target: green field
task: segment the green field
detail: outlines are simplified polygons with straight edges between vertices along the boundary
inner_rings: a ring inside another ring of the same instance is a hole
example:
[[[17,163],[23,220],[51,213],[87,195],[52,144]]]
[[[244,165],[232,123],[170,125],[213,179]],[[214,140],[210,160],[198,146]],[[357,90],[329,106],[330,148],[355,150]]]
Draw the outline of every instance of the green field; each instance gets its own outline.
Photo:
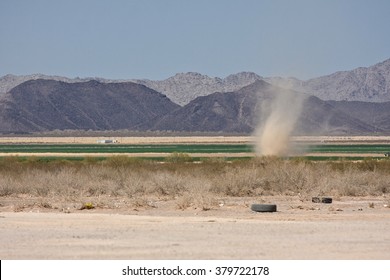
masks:
[[[8,144],[4,145],[0,145],[0,153],[175,153],[173,152],[182,153],[232,153],[253,152],[253,148],[249,145],[211,144],[194,144],[162,145],[135,145],[113,144],[68,144],[64,145],[56,144],[21,144],[11,145]]]
[[[390,145],[382,144],[356,144],[352,145],[322,145],[310,146],[309,149],[310,152],[321,153],[376,153],[383,154],[387,152],[390,152]]]
[[[173,152],[182,153],[250,153],[255,151],[252,145],[244,144],[238,144],[234,145],[230,144],[191,144],[163,145],[157,144],[139,145],[109,144],[105,145],[99,144],[60,144],[24,144],[20,145],[14,144],[5,144],[0,146],[0,153],[175,153]],[[390,151],[390,145],[373,145],[369,144],[365,145],[360,144],[356,145],[313,145],[306,147],[305,151],[312,153],[375,153],[382,154]]]
[[[189,153],[193,154],[200,153],[249,153],[254,152],[254,146],[247,144],[186,144],[144,145],[106,144],[13,144],[4,144],[0,146],[0,153],[135,153]],[[354,145],[316,145],[304,146],[301,148],[310,153],[354,153],[369,154],[376,153],[380,155],[390,151],[390,145],[382,144],[358,144]]]
[[[254,152],[254,146],[247,144],[156,144],[138,145],[112,144],[4,144],[0,146],[0,153],[36,153],[75,153],[94,154],[95,160],[99,161],[107,159],[107,157],[95,155],[101,153],[132,153],[136,158],[138,153],[140,158],[155,161],[202,161],[206,159],[195,155],[200,153],[218,156],[228,161],[249,159],[250,157],[231,156],[232,154],[239,153],[250,153]],[[299,149],[308,153],[318,153],[321,155],[311,156],[288,157],[291,158],[301,158],[307,160],[316,161],[331,160],[329,161],[342,160],[362,160],[367,158],[374,159],[383,158],[383,154],[390,151],[390,145],[380,144],[332,145],[312,145],[298,146]],[[42,162],[50,162],[59,160],[76,161],[81,161],[87,159],[81,155],[79,156],[47,156],[43,155],[35,156],[37,161]],[[141,153],[165,153],[172,154],[176,153],[181,154],[191,154],[191,157],[174,159],[174,157],[168,157],[160,156],[143,158]],[[18,160],[26,161],[29,156],[21,156]],[[330,153],[345,154],[345,156],[334,156]],[[361,156],[348,156],[348,154],[361,154]],[[372,154],[378,154],[378,157],[372,156]],[[230,156],[225,156],[222,154],[230,154]],[[370,157],[363,154],[370,154]]]

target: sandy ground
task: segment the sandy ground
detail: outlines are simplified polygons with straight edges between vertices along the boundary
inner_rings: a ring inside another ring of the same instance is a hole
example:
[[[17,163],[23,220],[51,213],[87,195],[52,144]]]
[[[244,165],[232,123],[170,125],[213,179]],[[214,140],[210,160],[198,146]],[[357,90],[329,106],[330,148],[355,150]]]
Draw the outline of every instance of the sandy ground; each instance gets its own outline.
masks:
[[[159,157],[167,157],[172,155],[172,153],[52,153],[0,153],[0,157],[9,156],[32,156],[55,157],[102,157],[119,156],[138,157],[142,158]],[[253,157],[256,155],[253,153],[185,153],[192,157],[200,157],[204,158],[209,157]]]
[[[172,144],[211,143],[215,144],[222,143],[230,143],[234,144],[241,143],[252,143],[256,140],[254,136],[192,136],[184,137],[186,136],[170,137],[107,137],[101,136],[103,137],[0,137],[0,143],[9,143],[13,144],[18,143],[41,143],[64,144],[96,144],[98,140],[108,139],[112,140],[116,139],[119,143],[126,144]],[[325,143],[329,144],[334,143],[390,143],[390,136],[297,136],[290,139],[294,142]]]
[[[198,209],[176,210],[172,201],[163,202],[155,208],[118,210],[101,209],[83,210],[73,210],[68,213],[36,208],[26,209],[22,212],[13,212],[8,208],[0,207],[0,259],[365,259],[390,259],[390,208],[384,206],[386,199],[379,197],[357,198],[339,198],[331,204],[320,204],[309,201],[301,202],[297,197],[268,197],[265,203],[276,203],[279,211],[272,213],[253,213],[249,208],[254,198],[233,198],[217,208],[206,211]]]
[[[185,136],[155,137],[107,137],[101,136],[103,137],[0,137],[0,143],[37,143],[60,144],[96,144],[98,140],[116,140],[122,144],[171,144],[212,143],[246,143],[252,141],[252,137],[248,136],[191,136],[185,137]]]

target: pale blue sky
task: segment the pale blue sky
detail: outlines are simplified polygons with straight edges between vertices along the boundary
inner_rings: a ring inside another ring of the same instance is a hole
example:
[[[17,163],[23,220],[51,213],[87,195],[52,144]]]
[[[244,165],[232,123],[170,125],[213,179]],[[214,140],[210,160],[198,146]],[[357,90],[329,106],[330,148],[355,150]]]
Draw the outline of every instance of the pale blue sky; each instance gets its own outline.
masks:
[[[369,66],[390,58],[390,1],[386,0],[283,0],[106,0],[0,0],[0,76],[10,73],[19,75],[37,73],[75,77],[134,78],[164,79],[179,72],[199,72],[206,75],[222,77],[242,71],[252,71],[263,76],[293,76],[303,79],[329,74],[341,70],[348,70],[361,66]]]

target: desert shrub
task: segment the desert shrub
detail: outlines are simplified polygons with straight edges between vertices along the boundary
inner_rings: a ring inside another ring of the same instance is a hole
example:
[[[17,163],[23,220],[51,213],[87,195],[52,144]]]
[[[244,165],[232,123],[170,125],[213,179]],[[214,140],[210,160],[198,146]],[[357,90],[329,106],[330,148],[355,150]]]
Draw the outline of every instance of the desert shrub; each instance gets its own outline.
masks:
[[[24,160],[16,157],[0,158],[0,193],[1,197],[23,194],[27,194],[33,197],[54,197],[64,201],[79,201],[86,197],[90,198],[104,196],[111,196],[116,199],[120,197],[134,201],[140,198],[151,196],[161,199],[173,199],[178,200],[178,208],[192,207],[207,209],[214,207],[217,198],[226,196],[241,197],[245,196],[256,197],[264,195],[299,195],[305,199],[309,199],[313,195],[355,196],[374,195],[382,195],[390,192],[390,160],[369,160],[358,162],[347,161],[331,162],[312,162],[301,159],[297,160],[285,160],[274,157],[267,157],[230,162],[219,160],[193,163],[186,160],[163,163],[130,159],[131,158],[120,156],[98,161],[55,161],[43,162],[35,158]]]
[[[168,162],[177,163],[191,162],[192,160],[191,156],[189,154],[185,153],[174,152],[166,158],[167,163]]]
[[[128,167],[129,165],[133,165],[138,163],[142,161],[141,160],[136,158],[129,157],[124,155],[116,155],[118,156],[113,156],[109,157],[104,161],[103,162],[104,165],[114,168]]]
[[[227,166],[224,172],[223,178],[216,178],[216,186],[213,190],[223,192],[227,195],[236,196],[252,196],[261,195],[284,194],[296,194],[307,191],[310,187],[310,182],[314,181],[308,169],[314,169],[311,165],[304,162],[286,161],[273,157],[265,157],[246,162],[243,164],[239,163]]]
[[[84,157],[84,160],[83,158],[82,163],[88,166],[89,165],[96,165],[102,161],[98,158],[96,157],[86,156],[88,157]]]
[[[184,210],[192,206],[193,204],[193,197],[190,195],[181,195],[176,201],[176,205],[177,209]]]
[[[0,185],[0,197],[5,196],[9,196],[13,194],[14,192],[14,190],[10,185],[2,183]]]
[[[262,188],[261,190],[263,180],[259,175],[260,172],[252,168],[254,167],[244,168],[236,167],[232,166],[228,166],[222,174],[217,174],[214,178],[212,191],[215,193],[221,193],[228,196],[250,196],[256,193],[262,193]]]

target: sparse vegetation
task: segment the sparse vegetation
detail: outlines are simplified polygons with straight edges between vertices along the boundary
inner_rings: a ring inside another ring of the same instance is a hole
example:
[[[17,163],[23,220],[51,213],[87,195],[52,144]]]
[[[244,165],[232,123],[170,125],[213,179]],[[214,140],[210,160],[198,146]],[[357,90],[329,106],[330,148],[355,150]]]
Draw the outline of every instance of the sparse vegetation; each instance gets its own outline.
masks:
[[[104,160],[93,160],[89,158],[79,161],[58,160],[46,162],[38,158],[22,159],[15,157],[7,157],[0,159],[0,199],[7,197],[19,198],[27,196],[45,201],[44,208],[55,209],[55,203],[83,203],[85,209],[91,209],[87,201],[94,207],[99,203],[109,208],[126,207],[156,207],[148,200],[151,196],[155,201],[174,200],[179,209],[193,208],[208,210],[218,206],[217,202],[225,197],[256,197],[277,195],[298,196],[303,200],[308,200],[315,195],[330,195],[336,197],[346,196],[385,195],[390,192],[390,160],[376,160],[329,162],[324,161],[316,162],[303,159],[287,160],[274,157],[267,157],[229,162],[221,160],[205,160],[201,162],[193,162],[187,154],[175,154],[166,162],[147,161],[120,156],[108,158]],[[18,204],[15,209],[22,209],[26,206]]]
[[[189,162],[193,160],[192,159],[189,154],[185,153],[183,153],[175,152],[171,154],[167,159],[168,162],[177,163]]]
[[[80,208],[80,210],[88,209],[87,210],[93,209],[96,207],[92,204],[94,203],[88,202],[86,203],[84,203]]]

